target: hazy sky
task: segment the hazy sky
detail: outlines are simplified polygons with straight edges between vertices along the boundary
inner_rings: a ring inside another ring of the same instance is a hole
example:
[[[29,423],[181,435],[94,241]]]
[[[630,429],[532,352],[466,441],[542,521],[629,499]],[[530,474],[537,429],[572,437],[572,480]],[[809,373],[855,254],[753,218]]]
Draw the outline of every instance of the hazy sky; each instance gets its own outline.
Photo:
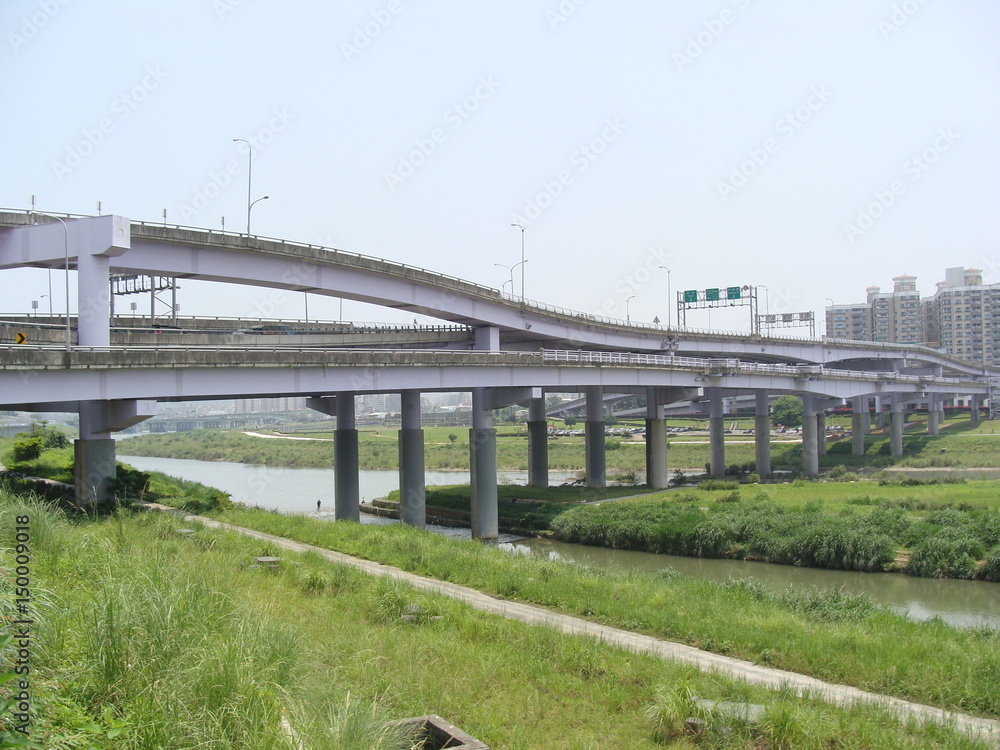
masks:
[[[3,36],[0,206],[26,209],[33,194],[41,211],[114,214],[187,225],[246,230],[247,150],[234,137],[254,140],[252,197],[270,196],[252,208],[254,233],[333,246],[437,270],[500,288],[521,256],[519,222],[526,225],[525,296],[572,308],[626,317],[639,320],[666,319],[667,265],[673,290],[752,284],[767,285],[771,311],[822,310],[828,299],[860,302],[869,283],[891,288],[891,278],[906,271],[928,295],[950,266],[977,266],[989,282],[1000,282],[997,178],[1000,166],[1000,7],[994,0],[716,0],[603,2],[592,0],[266,2],[262,0],[174,0],[158,3],[99,0],[4,0],[0,6]],[[267,292],[184,282],[180,294],[183,314],[255,315]],[[45,272],[19,271],[0,274],[1,312],[24,312],[47,291]],[[347,302],[344,316],[357,320],[400,320],[399,313]],[[279,297],[274,315],[302,317],[302,296]],[[310,297],[310,316],[337,317],[337,302]],[[746,314],[712,314],[715,327],[746,328]],[[703,311],[687,318],[692,327],[709,325]]]

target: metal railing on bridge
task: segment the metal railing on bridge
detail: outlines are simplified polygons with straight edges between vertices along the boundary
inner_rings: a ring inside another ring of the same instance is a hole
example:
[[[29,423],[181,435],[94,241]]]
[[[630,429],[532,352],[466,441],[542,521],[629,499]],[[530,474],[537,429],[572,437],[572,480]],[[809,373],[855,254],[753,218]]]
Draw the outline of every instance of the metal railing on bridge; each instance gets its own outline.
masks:
[[[702,370],[710,374],[766,374],[787,375],[798,378],[808,378],[812,377],[893,382],[962,383],[962,379],[956,378],[905,374],[888,371],[865,371],[830,368],[819,365],[793,365],[747,362],[734,358],[699,358],[645,353],[574,350],[552,350],[543,349],[542,354],[546,361],[600,364],[641,365],[689,370]]]

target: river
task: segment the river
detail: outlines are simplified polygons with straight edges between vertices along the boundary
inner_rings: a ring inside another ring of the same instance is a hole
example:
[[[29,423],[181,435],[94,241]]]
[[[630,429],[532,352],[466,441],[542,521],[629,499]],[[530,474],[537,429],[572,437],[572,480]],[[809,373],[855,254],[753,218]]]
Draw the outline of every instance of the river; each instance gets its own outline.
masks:
[[[601,548],[542,540],[501,537],[502,547],[524,554],[535,554],[591,566],[649,570],[672,568],[685,575],[724,580],[730,576],[757,578],[772,592],[794,587],[842,587],[846,592],[867,594],[878,602],[917,621],[937,617],[957,627],[986,626],[1000,629],[1000,584],[977,581],[917,578],[896,574],[870,574],[738,561],[681,557]],[[229,493],[234,501],[291,514],[300,513],[333,520],[333,469],[299,469],[182,459],[124,456],[120,459],[142,470],[156,471],[215,487]],[[398,488],[397,471],[360,471],[361,499],[372,500]],[[439,472],[427,471],[427,485],[469,483],[469,473],[460,471]],[[524,484],[528,472],[499,472],[501,483]],[[559,482],[577,477],[577,472],[550,472],[550,481]],[[470,537],[467,529],[434,529],[453,537]],[[394,521],[361,514],[364,523],[390,523]],[[322,503],[321,511],[316,513],[316,500]]]

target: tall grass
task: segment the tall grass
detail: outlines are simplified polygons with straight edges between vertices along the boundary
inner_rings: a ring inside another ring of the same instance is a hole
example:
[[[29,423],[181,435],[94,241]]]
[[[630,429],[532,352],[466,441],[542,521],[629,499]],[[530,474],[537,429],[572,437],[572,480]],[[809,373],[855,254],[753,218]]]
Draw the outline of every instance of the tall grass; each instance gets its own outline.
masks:
[[[573,508],[553,519],[551,527],[557,540],[616,548],[701,557],[745,559],[783,564],[875,572],[892,568],[899,548],[914,547],[906,573],[917,576],[972,578],[978,575],[978,562],[1000,533],[1000,514],[997,510],[944,508],[921,520],[912,519],[898,503],[886,502],[866,513],[857,514],[847,509],[838,514],[822,513],[817,503],[797,507],[775,504],[765,494],[746,502],[717,500],[714,507],[702,508],[665,497]]]
[[[543,559],[516,556],[475,543],[462,543],[401,526],[381,527],[328,523],[240,508],[217,515],[220,520],[377,561],[436,578],[465,584],[493,595],[535,603],[616,626],[639,631],[760,662],[919,701],[1000,717],[1000,632],[960,630],[936,622],[916,623],[877,607],[866,611],[864,618],[855,601],[846,598],[840,605],[852,614],[839,620],[760,591],[753,596],[709,581],[684,577],[584,569]]]
[[[551,525],[556,539],[564,541],[616,548],[701,557],[746,559],[814,567],[869,571],[883,571],[894,561],[896,545],[888,532],[899,518],[884,514],[865,516],[836,517],[823,514],[814,509],[793,510],[765,501],[721,503],[711,510],[661,499],[625,502],[574,508],[555,518]]]
[[[688,738],[667,736],[661,696],[681,682],[699,697],[767,704],[767,721],[724,746],[777,747],[778,738],[807,737],[811,747],[924,747],[977,748],[981,745],[943,728],[908,726],[878,708],[839,709],[818,701],[756,688],[646,656],[620,652],[601,643],[476,612],[457,602],[416,591],[403,584],[379,581],[311,554],[280,553],[284,560],[277,570],[252,567],[253,557],[272,550],[263,542],[184,523],[196,533],[179,535],[180,519],[158,515],[121,513],[116,517],[73,522],[38,505],[15,506],[0,494],[0,536],[9,533],[12,516],[26,508],[37,528],[48,526],[48,543],[64,544],[70,553],[51,557],[39,546],[34,575],[48,602],[38,608],[34,736],[45,748],[283,748],[384,750],[411,747],[413,740],[388,729],[386,720],[437,712],[497,748],[625,746],[637,750],[689,745]],[[508,584],[530,595],[542,581],[562,595],[576,596],[564,575],[572,569],[549,561],[514,560],[504,573]],[[402,529],[368,539],[374,547],[408,555],[419,548],[426,564],[439,554],[425,544],[429,535]],[[499,551],[434,539],[463,560],[471,553],[484,565],[504,559]],[[600,607],[600,589],[612,578],[600,578],[583,586],[592,605]],[[654,605],[679,611],[661,590]],[[635,600],[625,596],[622,610],[635,611]]]

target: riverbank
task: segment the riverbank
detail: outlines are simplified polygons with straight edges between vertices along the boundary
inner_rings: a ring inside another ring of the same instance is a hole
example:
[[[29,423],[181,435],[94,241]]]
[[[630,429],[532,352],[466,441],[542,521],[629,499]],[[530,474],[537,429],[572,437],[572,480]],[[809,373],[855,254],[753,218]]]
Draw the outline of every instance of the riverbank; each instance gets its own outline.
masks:
[[[478,544],[463,544],[400,526],[376,527],[326,522],[302,516],[283,516],[254,509],[237,508],[210,514],[213,518],[445,580],[462,583],[494,596],[531,602],[610,625],[677,641],[712,651],[942,707],[950,707],[991,716],[1000,715],[1000,634],[990,629],[955,630],[939,622],[916,623],[878,607],[865,596],[847,596],[837,590],[770,594],[749,578],[720,583],[680,577],[668,572],[658,575],[628,574],[582,569],[545,560],[516,556]]]
[[[379,580],[313,552],[300,553],[161,513],[120,513],[114,517],[71,522],[50,507],[0,493],[0,532],[6,539],[17,525],[28,525],[32,537],[32,586],[48,593],[32,603],[32,738],[48,746],[86,743],[101,747],[136,748],[214,743],[243,748],[287,747],[290,730],[309,747],[399,748],[384,731],[386,720],[437,713],[495,748],[605,746],[644,749],[690,746],[684,719],[690,715],[704,717],[710,734],[729,724],[727,747],[764,747],[985,748],[954,730],[908,720],[878,706],[837,707],[784,690],[774,691],[575,636],[504,619],[400,581]],[[376,547],[404,551],[431,536],[400,527],[369,529],[353,524],[336,524]],[[692,697],[760,705],[764,714],[748,726],[694,704]],[[458,557],[502,563],[504,555],[477,544],[440,541]],[[280,558],[273,568],[253,564],[260,555]]]

